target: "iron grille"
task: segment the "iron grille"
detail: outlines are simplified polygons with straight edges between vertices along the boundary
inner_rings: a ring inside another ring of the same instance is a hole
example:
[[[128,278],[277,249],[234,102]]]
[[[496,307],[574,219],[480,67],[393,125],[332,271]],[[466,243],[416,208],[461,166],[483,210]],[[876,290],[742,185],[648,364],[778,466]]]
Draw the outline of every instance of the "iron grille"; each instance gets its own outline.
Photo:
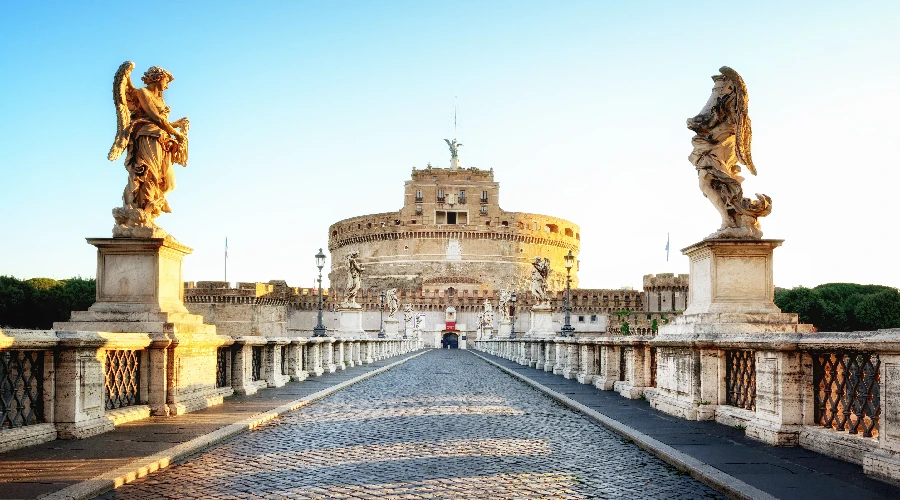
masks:
[[[139,390],[140,386],[140,364],[141,352],[136,350],[112,350],[106,351],[105,372],[105,410],[112,410],[124,407],[140,404]]]
[[[835,351],[810,353],[813,360],[813,379],[815,394],[815,421],[824,427],[840,431],[846,430],[851,434],[857,434],[862,427],[863,437],[874,437],[878,435],[880,412],[880,360],[877,354],[841,350]]]
[[[0,429],[13,428],[37,424],[43,422],[43,393],[44,355],[42,351],[13,350],[0,352]]]
[[[726,404],[748,410],[755,411],[756,390],[755,369],[755,351],[749,350],[727,350],[726,355]]]
[[[228,387],[227,373],[228,353],[229,348],[225,347],[219,347],[217,350],[216,379],[216,388]]]
[[[281,375],[288,375],[288,346],[281,346]]]
[[[624,347],[619,347],[619,381],[625,381],[626,377],[627,365],[625,349]]]
[[[252,353],[251,362],[251,375],[252,381],[257,381],[261,380],[262,364],[262,346],[251,346]]]
[[[650,350],[650,387],[657,387],[657,347],[650,347],[649,352]]]

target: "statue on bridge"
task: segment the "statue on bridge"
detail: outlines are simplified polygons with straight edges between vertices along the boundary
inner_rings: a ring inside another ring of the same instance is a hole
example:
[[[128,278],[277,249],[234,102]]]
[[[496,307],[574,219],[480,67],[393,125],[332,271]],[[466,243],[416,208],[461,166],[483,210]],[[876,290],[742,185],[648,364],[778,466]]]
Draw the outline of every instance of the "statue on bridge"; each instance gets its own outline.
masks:
[[[131,73],[135,66],[133,62],[128,61],[119,66],[114,78],[113,87],[113,98],[117,116],[117,128],[115,140],[108,154],[108,160],[115,161],[126,151],[125,164],[128,175],[128,182],[124,190],[122,207],[113,208],[115,223],[112,237],[155,238],[172,238],[164,230],[155,224],[155,219],[163,212],[172,213],[165,195],[176,187],[173,162],[187,167],[188,157],[188,137],[189,122],[186,116],[172,122],[168,121],[170,110],[163,98],[163,93],[174,78],[170,72],[158,66],[150,67],[141,78],[147,87],[135,88],[131,80]]]
[[[348,270],[348,278],[345,299],[340,305],[343,308],[358,309],[362,307],[356,302],[356,298],[361,285],[361,275],[365,268],[359,264],[358,260],[359,254],[359,250],[354,250],[347,256]]]
[[[389,318],[393,319],[399,308],[399,299],[397,295],[397,288],[387,289],[386,293],[387,303],[389,311]]]
[[[532,262],[533,268],[531,282],[531,293],[536,303],[532,308],[539,309],[550,309],[550,298],[547,292],[547,288],[550,271],[550,263],[549,258],[542,259],[537,255]]]
[[[412,305],[408,303],[404,305],[404,320],[406,325],[413,327],[415,319],[415,314],[412,309]]]
[[[751,156],[751,123],[748,113],[748,96],[746,86],[739,73],[726,66],[719,69],[721,74],[713,76],[714,86],[708,101],[699,114],[687,120],[687,127],[696,133],[692,139],[693,151],[688,158],[698,171],[700,189],[719,213],[722,219],[721,228],[706,238],[736,238],[761,239],[762,233],[758,218],[771,214],[771,198],[764,194],[757,194],[755,200],[743,197],[741,169],[740,164],[744,165],[755,176],[757,172]]]
[[[502,287],[499,291],[498,308],[497,308],[500,314],[500,321],[507,324],[510,320],[510,316],[508,304],[511,299],[512,292]]]
[[[488,328],[492,326],[494,318],[494,311],[492,305],[489,300],[485,297],[483,308],[484,306],[484,310],[482,316],[481,326]]]

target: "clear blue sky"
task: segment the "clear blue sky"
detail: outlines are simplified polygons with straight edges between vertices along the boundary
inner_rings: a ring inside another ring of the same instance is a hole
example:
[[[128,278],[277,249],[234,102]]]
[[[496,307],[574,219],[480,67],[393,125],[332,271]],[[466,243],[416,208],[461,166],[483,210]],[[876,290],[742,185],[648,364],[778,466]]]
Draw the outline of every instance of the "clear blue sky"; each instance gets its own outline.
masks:
[[[770,194],[775,210],[762,221],[765,236],[787,240],[776,253],[776,286],[845,281],[900,286],[895,190],[900,181],[896,149],[900,138],[900,2],[498,2],[234,2],[5,2],[0,21],[0,271],[18,277],[95,275],[95,252],[83,238],[109,236],[126,177],[123,164],[105,160],[116,129],[110,82],[117,66],[127,59],[137,63],[134,80],[150,65],[162,65],[176,76],[165,96],[174,117],[191,118],[190,167],[177,167],[177,189],[168,197],[175,213],[161,216],[158,223],[196,252],[185,261],[185,280],[222,280],[223,240],[229,235],[229,281],[284,279],[296,287],[313,285],[315,252],[327,244],[327,225],[346,217],[400,209],[403,183],[413,166],[446,166],[450,158],[442,139],[453,135],[453,100],[458,95],[463,164],[496,171],[504,210],[545,213],[570,219],[582,226],[581,285],[588,287],[638,286],[645,273],[687,272],[687,260],[676,251],[718,229],[717,214],[700,193],[689,155],[691,134],[683,124],[705,104],[716,69],[727,64],[742,74],[748,86],[758,178],[747,179],[744,191]],[[667,232],[675,250],[667,264],[664,249]]]

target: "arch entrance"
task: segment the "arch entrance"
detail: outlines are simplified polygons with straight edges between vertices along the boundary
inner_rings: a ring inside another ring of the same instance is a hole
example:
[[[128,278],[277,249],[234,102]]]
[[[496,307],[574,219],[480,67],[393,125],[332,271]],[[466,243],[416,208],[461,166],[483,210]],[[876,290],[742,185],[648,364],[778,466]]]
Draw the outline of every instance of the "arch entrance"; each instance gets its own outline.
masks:
[[[459,336],[456,332],[448,331],[444,331],[442,338],[442,348],[446,348],[455,349],[459,347]]]

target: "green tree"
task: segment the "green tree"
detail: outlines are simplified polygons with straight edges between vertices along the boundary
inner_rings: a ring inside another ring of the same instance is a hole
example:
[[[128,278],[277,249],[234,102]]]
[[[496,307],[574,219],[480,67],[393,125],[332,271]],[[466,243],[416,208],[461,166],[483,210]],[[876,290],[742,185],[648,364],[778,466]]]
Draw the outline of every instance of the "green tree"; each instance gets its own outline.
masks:
[[[778,290],[775,294],[775,304],[785,312],[798,314],[801,322],[815,325],[821,331],[832,331],[836,332],[900,327],[900,292],[894,288],[878,285],[863,285],[848,283],[828,283],[812,288],[798,287],[791,289]]]
[[[8,276],[0,276],[0,326],[19,328],[50,329],[54,322],[68,319],[71,311],[87,309],[95,300],[95,280],[77,277],[65,280],[55,280],[47,278],[36,278],[21,280]]]

